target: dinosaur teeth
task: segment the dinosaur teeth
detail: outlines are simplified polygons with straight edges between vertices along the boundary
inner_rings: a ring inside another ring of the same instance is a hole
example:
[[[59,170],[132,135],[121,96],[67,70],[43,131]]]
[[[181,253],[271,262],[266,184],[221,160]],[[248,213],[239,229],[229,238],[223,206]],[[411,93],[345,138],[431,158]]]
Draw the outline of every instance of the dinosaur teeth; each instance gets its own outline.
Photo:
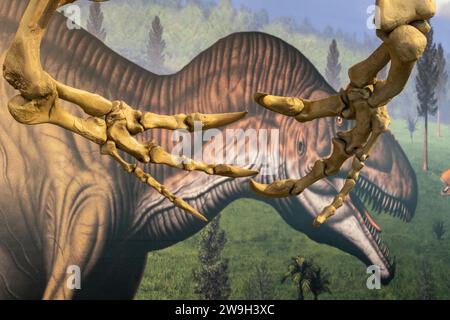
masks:
[[[363,201],[372,207],[374,212],[378,213],[385,212],[404,221],[409,221],[409,217],[411,216],[411,212],[409,210],[407,205],[400,200],[395,197],[391,195],[386,193],[373,183],[361,176],[358,180],[357,188],[355,188],[355,193],[361,201]]]

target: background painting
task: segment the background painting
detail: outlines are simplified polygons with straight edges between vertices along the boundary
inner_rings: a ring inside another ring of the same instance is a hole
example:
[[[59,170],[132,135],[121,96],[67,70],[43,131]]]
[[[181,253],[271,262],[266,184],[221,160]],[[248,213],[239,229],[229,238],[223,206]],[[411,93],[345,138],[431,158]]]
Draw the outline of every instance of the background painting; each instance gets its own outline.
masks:
[[[291,257],[299,255],[311,258],[329,274],[331,293],[322,294],[323,299],[403,299],[450,298],[450,236],[446,233],[440,241],[433,231],[433,225],[440,220],[450,228],[450,199],[440,196],[442,185],[439,179],[440,173],[450,167],[450,151],[448,147],[450,136],[450,95],[444,94],[450,90],[450,83],[441,91],[440,108],[441,132],[439,138],[434,117],[429,134],[429,172],[422,172],[423,141],[423,122],[416,112],[417,99],[413,75],[408,87],[392,104],[390,108],[394,121],[391,129],[403,147],[416,171],[419,185],[419,201],[415,217],[409,225],[387,215],[375,216],[383,230],[383,237],[396,257],[397,273],[390,285],[379,290],[368,290],[366,286],[366,267],[357,259],[338,250],[312,241],[290,228],[271,207],[253,200],[240,200],[227,207],[220,224],[228,240],[224,250],[224,257],[228,259],[230,273],[231,299],[255,298],[296,299],[296,293],[293,284],[281,284],[281,279],[286,270]],[[135,0],[130,1],[111,1],[101,5],[101,28],[90,27],[107,45],[136,63],[156,73],[167,74],[180,70],[199,53],[230,33],[245,31],[262,31],[279,37],[296,47],[325,75],[329,45],[334,38],[337,42],[342,68],[339,78],[340,86],[346,86],[346,71],[350,66],[366,57],[380,42],[366,25],[370,15],[367,11],[373,0],[285,0],[281,1],[231,0]],[[197,236],[168,249],[149,254],[149,262],[137,299],[196,299],[193,271],[199,264],[197,257],[201,235]],[[436,43],[441,43],[447,58],[447,69],[450,74],[450,0],[438,0],[439,14],[433,21]],[[89,3],[82,3],[82,25],[87,28],[90,12]],[[253,287],[266,284],[266,296],[255,296]],[[408,128],[408,119],[417,120],[417,129],[411,138]],[[159,39],[150,41],[149,31],[154,37],[156,29],[161,37],[159,51],[154,49]]]

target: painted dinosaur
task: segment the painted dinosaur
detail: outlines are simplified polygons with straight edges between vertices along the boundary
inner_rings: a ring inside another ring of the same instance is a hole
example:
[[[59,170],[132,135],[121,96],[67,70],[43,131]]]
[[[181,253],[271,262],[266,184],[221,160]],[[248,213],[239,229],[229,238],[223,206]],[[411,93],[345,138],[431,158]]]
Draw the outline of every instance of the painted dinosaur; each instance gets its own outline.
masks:
[[[442,183],[443,181],[444,186],[441,192],[441,195],[446,196],[450,196],[450,169],[442,173],[441,178]]]
[[[138,288],[147,260],[147,252],[168,247],[193,235],[207,225],[175,206],[125,173],[112,161],[98,155],[98,147],[67,131],[50,125],[26,126],[15,123],[4,106],[0,111],[0,298],[9,299],[44,298],[132,298]],[[293,126],[295,120],[274,116],[256,107],[252,92],[263,91],[308,98],[325,97],[335,93],[313,66],[300,52],[280,39],[261,33],[238,33],[225,38],[200,54],[181,71],[169,76],[157,76],[120,57],[84,30],[67,30],[65,17],[56,15],[43,42],[42,60],[46,70],[57,79],[69,85],[98,93],[109,99],[119,98],[156,113],[176,113],[194,110],[207,113],[239,110],[248,105],[249,116],[230,128],[280,128],[281,142],[296,137],[292,144],[282,144],[280,152],[280,173],[272,177],[263,176],[264,182],[306,173],[316,160],[330,153],[332,138],[338,128],[348,127],[349,123],[322,118],[301,127]],[[289,225],[316,241],[336,247],[357,257],[367,264],[376,264],[381,267],[383,280],[387,282],[394,276],[394,266],[386,246],[381,242],[378,227],[363,205],[363,199],[371,201],[376,210],[384,210],[406,221],[413,218],[417,200],[417,187],[415,175],[404,153],[391,134],[387,133],[380,140],[351,198],[344,206],[342,214],[320,229],[312,228],[310,221],[343,183],[345,177],[339,176],[324,180],[298,197],[265,201],[275,207]],[[148,171],[190,204],[199,208],[211,219],[235,199],[254,196],[246,182],[191,173],[180,172],[167,168],[149,166]],[[15,32],[26,5],[24,1],[14,0],[0,3],[1,34],[0,51],[2,58]],[[65,285],[68,265],[80,265],[82,272],[82,290],[70,290]],[[5,81],[0,81],[0,103],[5,106],[13,91]],[[169,146],[173,143],[168,132],[160,131],[154,137],[158,143]],[[262,165],[255,160],[254,170]]]

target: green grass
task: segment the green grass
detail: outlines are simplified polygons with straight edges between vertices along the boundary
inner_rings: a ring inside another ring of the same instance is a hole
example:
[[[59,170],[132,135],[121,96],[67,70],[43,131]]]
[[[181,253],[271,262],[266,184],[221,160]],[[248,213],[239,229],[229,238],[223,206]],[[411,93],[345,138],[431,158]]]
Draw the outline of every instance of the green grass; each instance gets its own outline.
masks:
[[[383,237],[397,261],[397,273],[390,285],[378,290],[368,290],[365,285],[367,276],[365,266],[357,259],[332,247],[317,244],[289,227],[270,206],[253,200],[242,199],[233,203],[222,212],[222,227],[227,232],[228,242],[224,254],[230,261],[232,294],[231,299],[245,299],[244,285],[252,276],[253,265],[264,261],[268,265],[274,281],[274,296],[278,299],[296,299],[294,287],[289,283],[281,284],[280,279],[287,267],[290,257],[300,254],[307,257],[313,257],[330,275],[332,293],[321,296],[322,299],[416,299],[421,297],[420,288],[420,265],[425,261],[430,262],[437,299],[450,299],[450,275],[448,271],[450,264],[450,232],[440,241],[436,240],[431,230],[434,221],[441,217],[450,228],[450,199],[441,197],[439,193],[442,187],[439,177],[441,172],[450,167],[450,151],[448,147],[450,138],[450,127],[443,126],[441,138],[437,138],[435,126],[431,124],[429,141],[430,173],[422,173],[423,131],[419,129],[414,136],[415,141],[411,144],[405,121],[393,121],[392,131],[403,147],[416,171],[419,185],[419,201],[416,215],[411,223],[406,224],[385,214],[375,217],[383,228]],[[149,254],[149,260],[137,299],[196,299],[193,289],[192,271],[197,265],[198,235],[189,240],[162,251]]]

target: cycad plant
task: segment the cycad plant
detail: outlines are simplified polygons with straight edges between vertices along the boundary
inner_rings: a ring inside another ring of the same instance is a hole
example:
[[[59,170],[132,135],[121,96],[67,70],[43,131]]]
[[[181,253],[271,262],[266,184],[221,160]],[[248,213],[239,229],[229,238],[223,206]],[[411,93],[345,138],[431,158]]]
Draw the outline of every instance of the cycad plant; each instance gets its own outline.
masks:
[[[309,289],[313,295],[314,296],[314,300],[318,300],[319,295],[323,294],[324,293],[331,293],[330,289],[329,288],[330,283],[328,274],[322,271],[321,267],[314,267],[310,275],[309,284]]]
[[[288,267],[288,272],[284,275],[282,279],[283,284],[288,278],[294,283],[297,289],[298,300],[305,300],[305,292],[308,292],[310,289],[310,275],[312,271],[313,267],[313,263],[303,257],[299,256],[291,259],[292,260]]]

